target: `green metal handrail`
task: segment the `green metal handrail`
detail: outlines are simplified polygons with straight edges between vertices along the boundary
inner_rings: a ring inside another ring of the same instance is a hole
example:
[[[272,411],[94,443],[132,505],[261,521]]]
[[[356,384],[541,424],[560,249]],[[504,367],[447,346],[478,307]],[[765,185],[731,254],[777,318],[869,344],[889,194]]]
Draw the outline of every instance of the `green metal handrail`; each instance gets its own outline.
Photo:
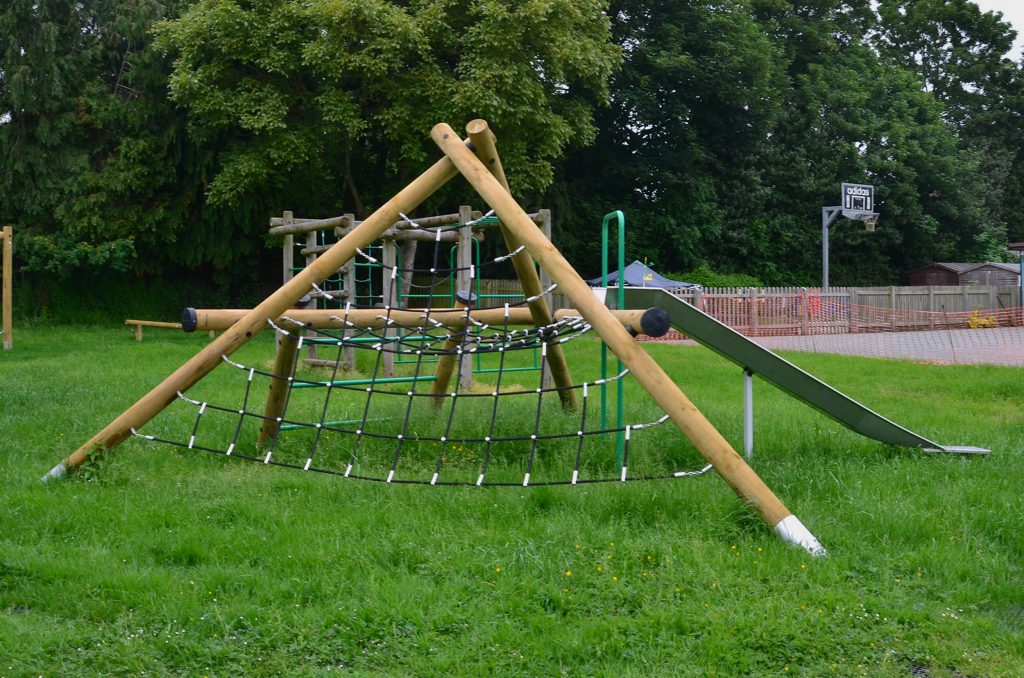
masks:
[[[618,221],[618,250],[617,309],[623,309],[625,298],[623,273],[625,266],[625,218],[622,210],[616,210],[605,215],[602,222],[602,287],[608,288],[608,268],[609,224],[614,219]],[[618,467],[622,467],[624,459],[624,435],[621,430],[624,424],[624,411],[623,380],[619,378],[616,382],[617,395],[616,416],[616,427],[620,429],[616,435],[616,456]],[[607,382],[601,384],[601,421],[602,429],[607,429]],[[601,380],[607,380],[607,345],[602,341],[601,350]],[[621,373],[623,366],[622,361],[617,361],[617,374]]]

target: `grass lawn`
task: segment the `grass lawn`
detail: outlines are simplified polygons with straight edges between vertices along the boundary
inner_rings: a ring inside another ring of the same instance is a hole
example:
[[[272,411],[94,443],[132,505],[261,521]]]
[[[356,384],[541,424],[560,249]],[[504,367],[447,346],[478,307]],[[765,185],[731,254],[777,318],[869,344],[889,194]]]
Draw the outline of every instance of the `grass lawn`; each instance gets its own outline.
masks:
[[[890,418],[941,443],[989,446],[989,457],[941,456],[866,441],[762,382],[755,383],[755,470],[830,551],[817,560],[779,541],[714,473],[694,479],[527,489],[386,485],[277,468],[130,440],[84,473],[46,486],[38,478],[207,342],[207,337],[149,330],[139,344],[126,328],[64,327],[17,330],[15,348],[0,357],[0,676],[128,675],[247,676],[319,675],[686,676],[1021,676],[1024,667],[1024,369],[930,365],[806,354],[787,357]],[[648,345],[648,349],[735,447],[743,435],[741,370],[703,348]],[[598,344],[585,338],[569,345],[568,358],[577,373],[593,374]],[[656,449],[670,444],[692,467],[700,461],[668,424],[651,437]],[[240,350],[238,359],[266,367],[273,353],[269,335]],[[232,386],[223,366],[203,386],[218,394]],[[191,420],[170,412],[153,426],[189,425]],[[631,389],[626,403],[641,408],[642,396]]]

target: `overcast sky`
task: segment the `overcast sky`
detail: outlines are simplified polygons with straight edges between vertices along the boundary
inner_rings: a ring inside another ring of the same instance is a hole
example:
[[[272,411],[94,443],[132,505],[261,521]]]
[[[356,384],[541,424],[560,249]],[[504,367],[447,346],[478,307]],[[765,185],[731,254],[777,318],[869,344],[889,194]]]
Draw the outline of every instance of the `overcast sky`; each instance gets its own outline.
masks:
[[[974,0],[977,5],[984,11],[998,11],[1003,13],[1003,20],[1011,24],[1018,34],[1013,55],[1015,59],[1020,59],[1023,41],[1020,34],[1024,31],[1024,0]]]

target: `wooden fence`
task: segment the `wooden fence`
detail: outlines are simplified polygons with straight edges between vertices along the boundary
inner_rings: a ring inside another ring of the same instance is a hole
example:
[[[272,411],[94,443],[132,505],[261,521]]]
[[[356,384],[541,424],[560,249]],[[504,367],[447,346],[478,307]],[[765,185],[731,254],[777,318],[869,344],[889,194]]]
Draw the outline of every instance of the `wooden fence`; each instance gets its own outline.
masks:
[[[1018,326],[1023,324],[1019,287],[971,286],[935,286],[905,287],[829,288],[825,290],[795,287],[755,288],[667,288],[669,292],[746,335],[758,336],[926,330],[965,327]],[[515,294],[521,292],[516,280],[482,280],[480,289],[483,294]],[[557,290],[552,299],[552,307],[559,308],[572,306]],[[484,305],[494,305],[485,298]]]

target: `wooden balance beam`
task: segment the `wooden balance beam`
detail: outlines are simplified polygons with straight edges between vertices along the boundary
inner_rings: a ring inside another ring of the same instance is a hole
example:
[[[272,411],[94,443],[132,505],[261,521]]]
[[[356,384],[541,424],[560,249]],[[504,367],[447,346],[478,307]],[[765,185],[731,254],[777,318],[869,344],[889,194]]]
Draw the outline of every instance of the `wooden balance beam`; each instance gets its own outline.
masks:
[[[123,324],[134,328],[134,336],[136,341],[141,342],[143,335],[143,328],[148,327],[170,329],[182,329],[182,323],[174,322],[151,321],[147,320],[130,319],[126,319]],[[214,330],[209,330],[209,337],[215,337]]]

